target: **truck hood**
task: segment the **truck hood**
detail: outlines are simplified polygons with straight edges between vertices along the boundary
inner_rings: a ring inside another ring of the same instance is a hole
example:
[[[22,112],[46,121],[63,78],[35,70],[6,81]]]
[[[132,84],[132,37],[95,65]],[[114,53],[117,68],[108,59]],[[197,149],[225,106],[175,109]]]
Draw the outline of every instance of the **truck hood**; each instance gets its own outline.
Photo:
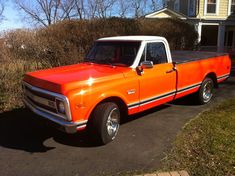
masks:
[[[98,83],[106,81],[111,81],[115,79],[119,79],[124,78],[123,73],[131,68],[123,67],[114,67],[107,65],[96,64],[90,63],[81,63],[83,64],[78,64],[66,66],[59,67],[31,72],[25,74],[24,81],[32,85],[43,89],[62,94],[66,94],[68,91],[80,88],[80,87],[85,88],[83,87],[93,86]]]

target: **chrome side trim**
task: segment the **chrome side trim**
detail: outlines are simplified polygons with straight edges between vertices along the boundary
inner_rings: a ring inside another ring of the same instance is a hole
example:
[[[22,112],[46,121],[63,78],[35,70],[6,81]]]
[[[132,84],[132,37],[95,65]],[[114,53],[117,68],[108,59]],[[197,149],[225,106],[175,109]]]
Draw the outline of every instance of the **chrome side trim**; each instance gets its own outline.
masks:
[[[63,101],[64,103],[65,101],[66,117],[64,118],[68,118],[66,119],[70,121],[72,120],[70,108],[70,104],[68,98],[65,96],[61,94],[56,93],[45,90],[31,85],[32,84],[29,84],[24,81],[22,81],[22,84],[27,86],[31,89],[35,91],[43,93],[49,95],[53,96],[58,99]]]
[[[155,96],[151,97],[152,98],[145,99],[140,101],[140,104],[143,105],[154,102],[158,100],[160,100],[164,98],[167,98],[171,96],[175,95],[176,92],[174,91],[170,91],[170,92]]]
[[[132,109],[139,107],[141,105],[137,104],[139,105],[132,106],[128,105],[128,108],[129,110]],[[130,106],[130,107],[129,108],[129,106]]]
[[[130,109],[131,108],[138,107],[140,102],[139,101],[137,102],[131,103],[127,105]]]
[[[197,88],[201,86],[201,82],[199,83],[198,83],[188,86],[178,89],[180,90],[175,91],[171,91],[160,95],[154,96],[150,98],[142,100],[138,102],[133,102],[135,103],[128,104],[128,109],[131,109],[151,103],[155,102],[159,100],[173,96],[178,94],[181,93],[188,91],[192,89]]]
[[[201,82],[188,86],[184,87],[177,90],[177,94],[180,93],[182,93],[190,90],[195,88],[200,87],[202,82]]]
[[[128,104],[128,109],[131,109],[141,106],[154,102],[160,100],[164,98],[167,98],[171,96],[174,96],[176,92],[174,91],[170,91],[172,92],[165,93],[160,95],[154,96],[153,97],[142,100],[140,102],[136,102],[134,103]]]
[[[219,76],[218,75],[217,80],[225,79],[229,77],[231,75],[229,74],[225,74],[223,75]]]
[[[200,84],[201,85],[196,85],[196,86],[185,89],[181,90],[182,91],[177,91],[177,95],[181,93],[183,93],[189,91],[193,89],[198,88],[202,85]]]

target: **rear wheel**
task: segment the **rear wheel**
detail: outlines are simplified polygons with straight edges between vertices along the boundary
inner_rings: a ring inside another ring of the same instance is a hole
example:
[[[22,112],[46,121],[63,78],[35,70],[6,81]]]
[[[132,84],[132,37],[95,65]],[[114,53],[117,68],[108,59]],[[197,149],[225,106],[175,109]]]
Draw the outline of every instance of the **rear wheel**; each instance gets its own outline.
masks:
[[[208,103],[211,99],[213,95],[214,85],[214,83],[212,79],[207,77],[208,78],[205,78],[196,96],[197,96],[198,103],[200,104],[204,104]]]
[[[89,132],[90,130],[92,136],[91,137],[96,139],[96,143],[97,142],[100,144],[106,144],[114,140],[118,132],[120,124],[120,112],[119,108],[115,103],[111,102],[105,102],[98,105],[97,106],[94,110],[90,118],[89,127]]]

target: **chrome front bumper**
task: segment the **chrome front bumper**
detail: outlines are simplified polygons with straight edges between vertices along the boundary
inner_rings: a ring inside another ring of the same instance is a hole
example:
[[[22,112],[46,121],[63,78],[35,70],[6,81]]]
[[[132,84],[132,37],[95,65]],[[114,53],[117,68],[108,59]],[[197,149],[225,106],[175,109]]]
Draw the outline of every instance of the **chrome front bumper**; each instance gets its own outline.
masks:
[[[75,122],[71,122],[67,121],[62,118],[58,117],[57,116],[47,112],[42,109],[38,107],[33,105],[34,104],[29,101],[24,98],[23,100],[26,106],[30,109],[36,114],[43,117],[48,120],[49,123],[56,128],[64,132],[69,133],[76,133],[78,130],[83,129],[87,126],[86,125],[87,121]]]

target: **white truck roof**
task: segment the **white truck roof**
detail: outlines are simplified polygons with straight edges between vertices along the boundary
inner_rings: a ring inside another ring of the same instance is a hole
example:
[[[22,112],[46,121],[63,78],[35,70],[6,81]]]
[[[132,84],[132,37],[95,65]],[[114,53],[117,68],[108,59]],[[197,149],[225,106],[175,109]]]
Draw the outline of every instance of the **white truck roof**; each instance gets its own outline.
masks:
[[[160,40],[158,39],[163,40],[167,40],[163,37],[157,36],[144,36],[139,35],[135,36],[119,36],[111,37],[101,38],[96,41],[145,41]]]
[[[160,41],[164,43],[166,50],[167,58],[169,63],[173,62],[172,61],[171,55],[169,47],[167,40],[163,37],[157,36],[151,36],[138,35],[134,36],[119,36],[111,37],[101,38],[96,41],[137,41],[141,42],[141,45],[138,52],[135,60],[131,68],[135,69],[138,65],[141,58],[141,57],[146,45],[146,43],[151,42],[155,42],[155,41],[159,42]]]

